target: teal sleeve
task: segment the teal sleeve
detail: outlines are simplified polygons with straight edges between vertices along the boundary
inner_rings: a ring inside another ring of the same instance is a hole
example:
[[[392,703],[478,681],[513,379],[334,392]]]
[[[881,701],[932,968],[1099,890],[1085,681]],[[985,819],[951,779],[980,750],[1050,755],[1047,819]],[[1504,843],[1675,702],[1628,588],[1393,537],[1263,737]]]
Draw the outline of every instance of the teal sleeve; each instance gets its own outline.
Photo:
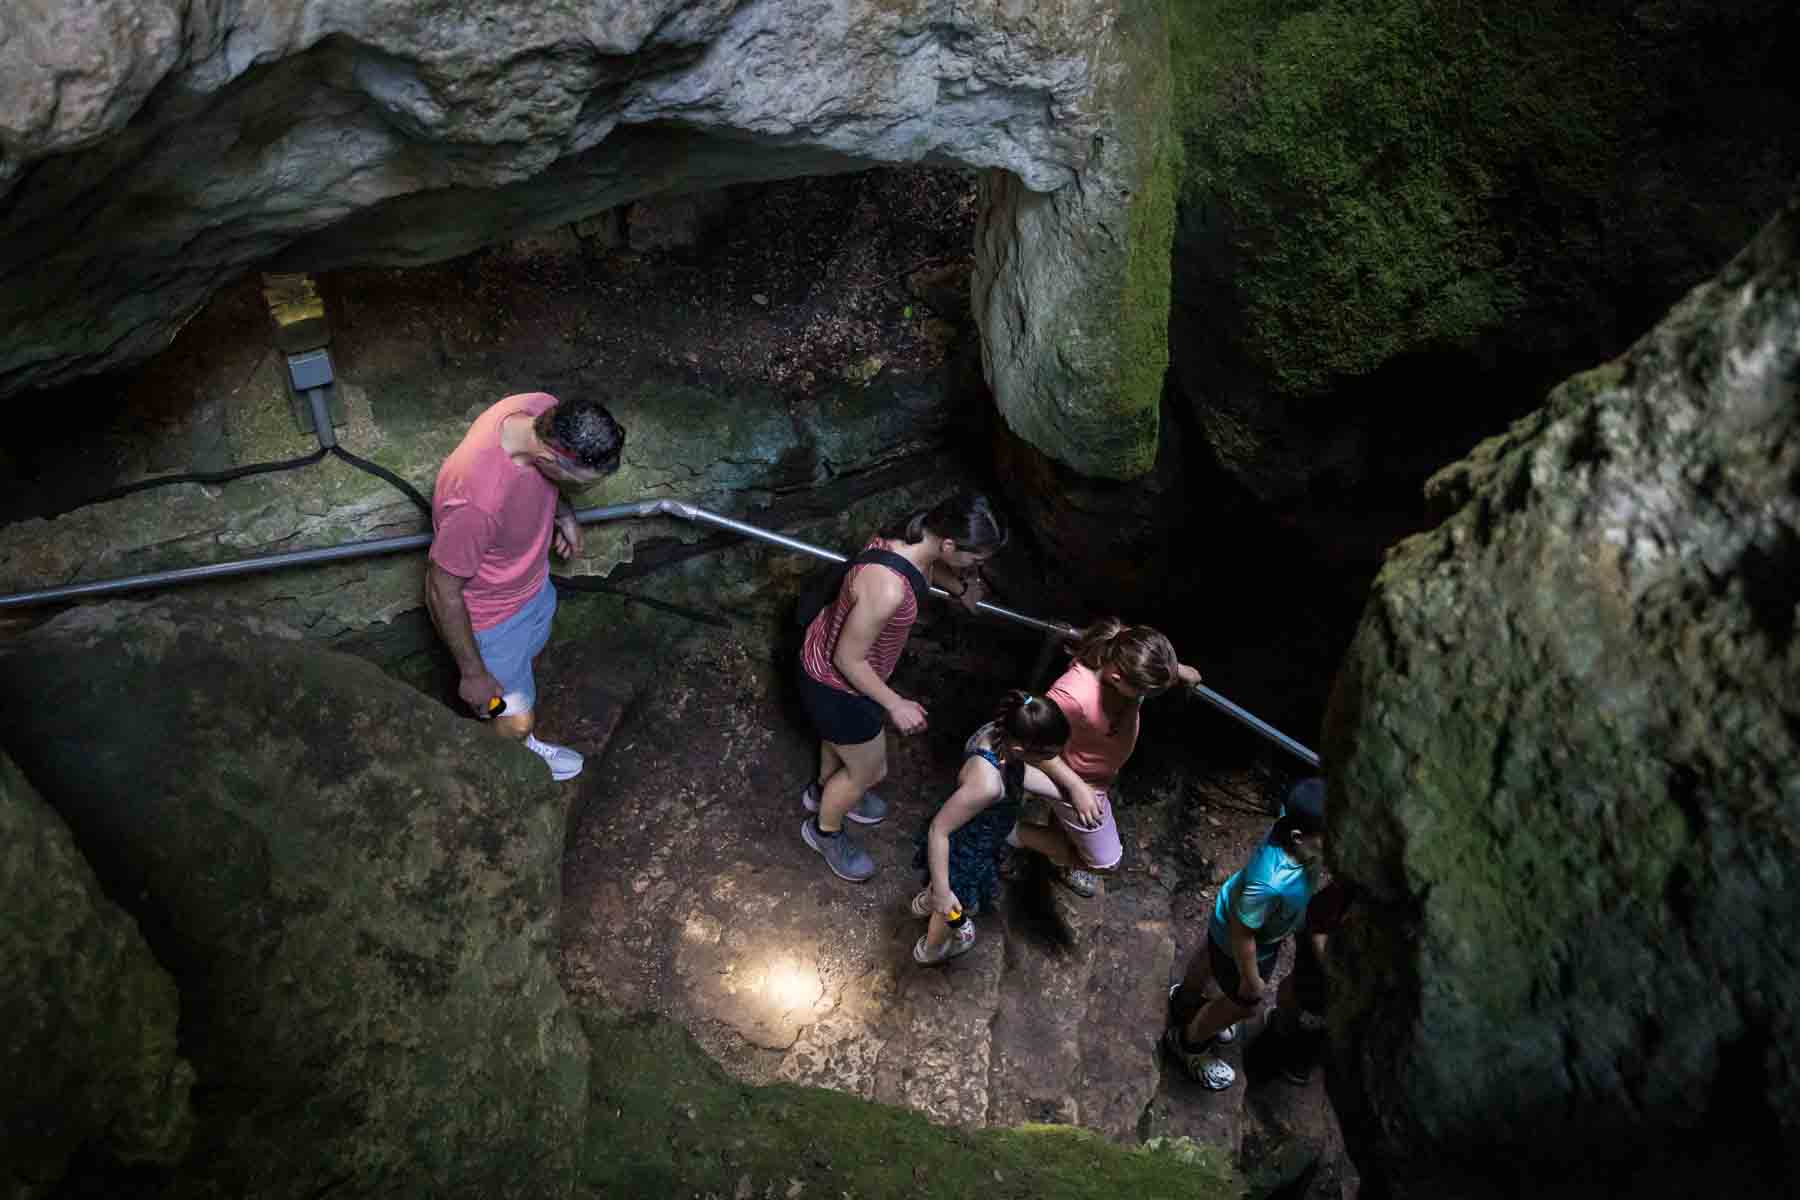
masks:
[[[1266,885],[1246,876],[1238,893],[1232,913],[1241,924],[1252,930],[1259,930],[1266,921],[1271,903],[1276,899],[1276,893]]]

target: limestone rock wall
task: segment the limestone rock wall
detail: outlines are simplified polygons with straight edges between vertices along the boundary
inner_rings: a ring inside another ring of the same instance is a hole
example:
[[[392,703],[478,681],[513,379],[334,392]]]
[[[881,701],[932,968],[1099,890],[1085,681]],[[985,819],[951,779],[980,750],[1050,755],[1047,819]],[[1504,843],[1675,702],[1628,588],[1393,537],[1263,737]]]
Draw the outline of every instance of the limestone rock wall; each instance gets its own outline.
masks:
[[[62,820],[47,806],[9,758],[0,752],[0,960],[5,963],[7,985],[0,993],[0,1071],[6,1080],[0,1115],[0,1197],[27,1200],[50,1194],[72,1154],[85,1144],[100,1157],[120,1162],[173,1164],[186,1153],[194,1122],[188,1099],[195,1072],[177,1053],[179,998],[175,983],[151,953],[131,918],[105,897]]]
[[[585,1124],[589,1053],[553,967],[567,794],[552,789],[536,757],[441,708],[366,662],[301,642],[292,630],[206,607],[168,603],[99,605],[69,613],[6,645],[5,746],[68,825],[109,890],[124,899],[180,988],[183,1045],[197,1073],[194,1147],[181,1166],[156,1180],[163,1197],[306,1197],[324,1194],[537,1197],[567,1195]]]
[[[1323,746],[1333,785],[1332,850],[1339,869],[1369,891],[1373,911],[1350,933],[1331,1013],[1341,1058],[1339,1101],[1360,1115],[1363,1148],[1401,1195],[1588,1195],[1596,1185],[1636,1195],[1686,1195],[1791,1178],[1800,1123],[1800,976],[1790,934],[1800,916],[1800,565],[1800,200],[1712,282],[1694,291],[1622,358],[1565,382],[1542,410],[1438,476],[1431,490],[1449,519],[1391,551],[1337,682]]]
[[[662,497],[686,500],[757,522],[772,504],[917,463],[921,474],[944,445],[975,370],[966,353],[934,368],[883,365],[869,380],[824,376],[799,397],[748,369],[731,372],[703,335],[731,321],[735,336],[755,337],[729,305],[718,305],[675,332],[630,326],[622,336],[673,361],[652,364],[595,341],[594,327],[617,331],[624,319],[600,288],[544,287],[544,273],[586,270],[579,257],[537,253],[495,269],[501,281],[470,290],[456,267],[410,274],[396,296],[378,293],[369,278],[322,277],[332,297],[333,347],[345,420],[337,432],[341,444],[391,470],[429,496],[438,467],[478,413],[507,394],[527,390],[602,396],[630,433],[620,472],[574,497],[580,507]],[[78,503],[110,483],[187,470],[215,470],[303,456],[318,444],[290,420],[287,390],[252,277],[223,290],[168,353],[149,364],[113,410],[98,395],[83,397],[97,412],[79,448],[9,498],[73,508],[58,515],[0,523],[0,593],[427,531],[430,524],[397,488],[335,460],[216,485],[182,484],[142,491],[107,503]],[[417,552],[286,571],[200,587],[320,639],[380,626],[422,605],[424,555]],[[590,526],[582,560],[552,564],[559,573],[603,575],[635,560],[647,543],[698,542],[707,531],[671,518]],[[710,579],[710,604],[754,594],[770,577],[763,568]],[[39,444],[21,449],[42,459],[66,451]]]
[[[1095,136],[1096,153],[1073,185],[1043,195],[1009,172],[993,171],[985,175],[973,299],[984,331],[984,367],[1002,417],[1018,436],[1085,476],[1126,480],[1149,474],[1157,459],[1158,417],[1168,359],[1169,249],[1173,226],[1179,148],[1169,124],[1168,5],[1161,0],[1138,0],[1120,5],[1116,24],[1092,44],[1101,106],[1112,113],[1111,127]]]

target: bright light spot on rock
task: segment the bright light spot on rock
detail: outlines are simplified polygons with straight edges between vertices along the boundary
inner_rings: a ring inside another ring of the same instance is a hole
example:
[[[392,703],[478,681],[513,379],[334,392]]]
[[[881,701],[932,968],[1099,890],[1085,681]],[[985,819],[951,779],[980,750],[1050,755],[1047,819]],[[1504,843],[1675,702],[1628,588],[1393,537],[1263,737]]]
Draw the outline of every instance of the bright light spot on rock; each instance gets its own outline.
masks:
[[[820,995],[822,988],[816,973],[799,965],[788,959],[781,959],[769,965],[765,978],[765,994],[772,1003],[783,1009],[810,1007]]]

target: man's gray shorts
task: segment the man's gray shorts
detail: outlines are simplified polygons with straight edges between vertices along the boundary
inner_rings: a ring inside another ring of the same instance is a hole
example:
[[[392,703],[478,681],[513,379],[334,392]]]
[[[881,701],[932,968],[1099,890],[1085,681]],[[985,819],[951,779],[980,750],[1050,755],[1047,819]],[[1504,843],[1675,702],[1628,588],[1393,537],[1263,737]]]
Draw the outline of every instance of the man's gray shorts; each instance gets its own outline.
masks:
[[[532,661],[547,643],[557,602],[555,589],[546,576],[544,583],[519,611],[493,627],[475,632],[475,640],[484,665],[499,683],[507,699],[506,716],[518,716],[535,708],[536,689]]]

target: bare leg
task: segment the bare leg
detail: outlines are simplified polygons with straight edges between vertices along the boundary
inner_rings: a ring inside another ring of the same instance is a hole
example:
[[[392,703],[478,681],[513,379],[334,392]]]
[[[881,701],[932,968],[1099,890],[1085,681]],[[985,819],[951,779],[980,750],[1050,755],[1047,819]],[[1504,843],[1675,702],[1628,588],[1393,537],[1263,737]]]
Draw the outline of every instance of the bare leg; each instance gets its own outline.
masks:
[[[1188,1023],[1184,1031],[1184,1038],[1189,1046],[1198,1047],[1234,1022],[1245,1020],[1255,1015],[1258,1007],[1241,1005],[1235,999],[1221,995],[1209,1000]]]
[[[926,938],[927,949],[934,954],[943,947],[949,936],[949,929],[946,919],[941,913],[933,912],[930,918]]]
[[[1181,985],[1182,996],[1190,1002],[1203,996],[1209,998],[1184,1021],[1183,1036],[1189,1046],[1198,1046],[1234,1022],[1254,1015],[1257,1007],[1239,1005],[1234,998],[1223,996],[1213,974],[1210,951],[1210,938],[1203,940],[1190,958]]]
[[[535,709],[521,714],[496,716],[492,723],[496,732],[503,736],[517,740],[522,740],[533,731],[535,724]]]
[[[820,741],[819,767],[816,779],[822,789],[843,764],[843,760],[833,745],[827,742]]]
[[[819,830],[828,834],[840,832],[846,815],[863,793],[877,785],[886,775],[885,732],[867,742],[854,745],[826,744],[830,752],[840,759],[842,767],[832,773],[822,789],[821,800],[817,821]],[[823,764],[826,751],[822,751],[821,760]]]

